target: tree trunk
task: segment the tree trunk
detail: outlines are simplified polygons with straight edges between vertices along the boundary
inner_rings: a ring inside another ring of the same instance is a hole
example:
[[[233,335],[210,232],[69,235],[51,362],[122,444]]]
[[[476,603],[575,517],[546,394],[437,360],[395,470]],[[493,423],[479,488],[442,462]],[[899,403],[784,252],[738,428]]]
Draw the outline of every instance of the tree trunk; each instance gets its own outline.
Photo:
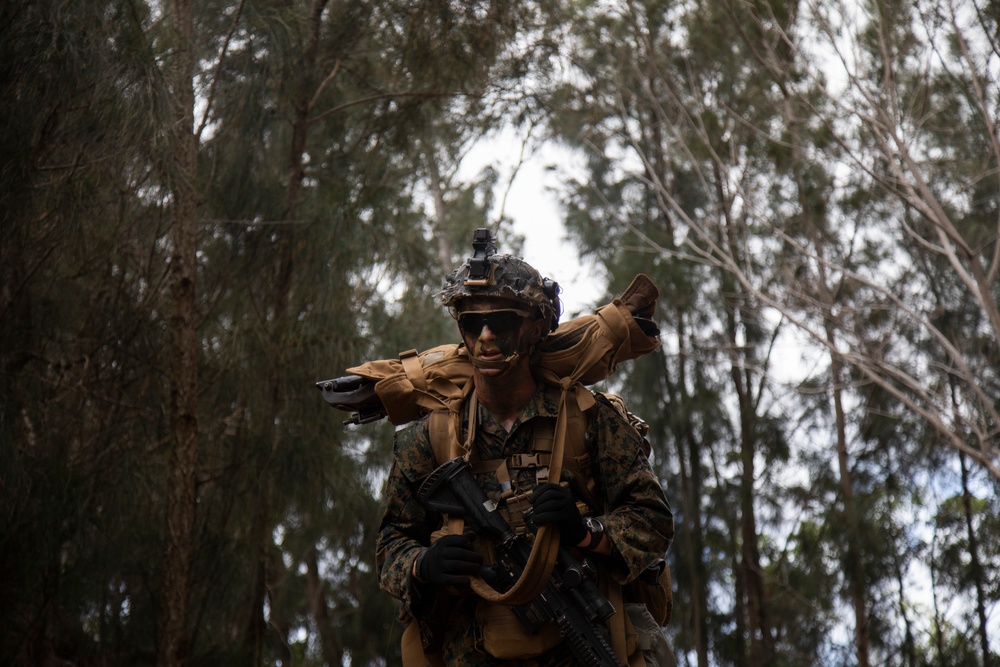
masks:
[[[824,325],[825,342],[831,358],[831,387],[835,419],[837,461],[846,527],[846,557],[848,570],[846,575],[855,615],[855,627],[854,640],[858,667],[869,667],[869,633],[865,595],[866,591],[860,535],[860,524],[853,492],[853,484],[847,445],[846,420],[843,403],[843,388],[841,380],[845,371],[843,359],[837,352],[837,321],[833,312],[838,300],[838,292],[828,272],[824,237],[820,229],[821,220],[815,219],[813,213],[812,184],[806,181],[804,174],[807,159],[802,147],[806,144],[800,133],[801,124],[791,97],[785,95],[782,111],[791,140],[791,160],[795,181],[800,214],[812,241],[817,258],[817,297]]]
[[[832,352],[831,357],[832,388],[836,425],[836,447],[841,491],[843,503],[847,537],[847,578],[855,615],[855,629],[854,638],[858,667],[869,667],[869,646],[867,613],[865,597],[865,586],[858,514],[853,493],[853,485],[847,448],[846,419],[843,404],[841,381],[843,366],[838,356]],[[835,349],[832,316],[825,321],[831,350]]]
[[[747,414],[749,407],[744,387],[740,386],[739,391],[741,418],[741,435],[740,454],[742,466],[740,484],[740,568],[743,572],[745,615],[749,637],[749,664],[755,667],[770,665],[774,659],[775,647],[768,614],[765,583],[760,562],[760,552],[757,536],[754,504],[755,460],[756,452],[752,430],[752,416]],[[739,368],[733,368],[733,376],[739,376]]]
[[[444,273],[450,273],[453,269],[452,251],[449,236],[448,212],[444,200],[444,190],[438,163],[432,144],[429,142],[425,150],[429,179],[429,187],[432,194],[435,214],[434,227],[436,231],[438,246],[438,259]]]
[[[681,481],[681,498],[684,521],[684,552],[689,564],[689,587],[691,602],[691,625],[692,639],[697,655],[698,667],[708,667],[709,645],[707,622],[707,590],[708,584],[703,561],[704,543],[700,505],[702,494],[702,475],[700,459],[700,447],[689,418],[685,417],[683,424],[678,427],[677,439]],[[671,392],[670,405],[690,405],[691,399],[685,391],[688,386],[686,368],[688,360],[685,316],[683,310],[676,310],[676,319],[678,330],[678,339],[680,347],[677,360],[678,378],[675,391]]]
[[[991,667],[992,663],[989,646],[989,639],[986,606],[986,584],[984,580],[984,569],[979,554],[978,543],[973,522],[973,511],[969,486],[969,476],[966,458],[960,451],[959,455],[961,471],[963,507],[970,563],[970,570],[976,591],[976,609],[979,626],[978,630],[983,661],[983,667]]]
[[[320,647],[324,662],[329,665],[342,664],[343,660],[343,648],[329,629],[331,625],[330,613],[326,600],[325,583],[320,574],[318,550],[313,545],[303,559],[306,566],[306,587],[310,613],[319,633]]]
[[[904,632],[904,639],[902,649],[902,656],[903,664],[907,667],[916,667],[917,660],[913,627],[907,609],[908,605],[905,594],[904,565],[903,560],[897,555],[894,560],[896,580],[899,592],[898,606],[900,618],[903,624]]]
[[[320,80],[318,69],[318,58],[324,12],[329,0],[312,0],[306,20],[303,55],[299,64],[301,78],[292,101],[293,111],[292,131],[288,157],[288,169],[283,216],[284,222],[294,222],[299,215],[306,175],[306,159],[309,137],[310,118],[315,100],[330,78]],[[301,243],[297,226],[293,224],[279,231],[276,247],[276,273],[272,296],[273,318],[271,325],[276,333],[272,338],[275,344],[272,350],[273,365],[269,381],[271,394],[271,417],[274,424],[280,424],[283,402],[281,377],[287,365],[288,351],[285,340],[285,322],[293,305],[295,269]],[[332,665],[328,649],[331,642],[331,630],[326,611],[325,589],[319,576],[314,545],[310,545],[304,557],[308,572],[308,589],[309,605],[325,660]],[[271,545],[273,526],[267,496],[262,496],[260,512],[261,567],[265,570],[265,581],[271,581],[271,567],[267,554]],[[282,446],[284,433],[276,427],[273,439],[272,450]]]
[[[158,634],[158,664],[162,667],[182,666],[188,662],[191,636],[188,625],[191,566],[193,556],[199,428],[197,414],[197,356],[198,352],[196,300],[197,198],[195,187],[197,176],[197,147],[193,124],[194,96],[193,16],[191,0],[173,0],[168,8],[176,40],[173,59],[168,75],[172,91],[171,155],[167,167],[173,203],[173,211],[169,281],[172,304],[170,322],[172,363],[170,373],[171,392],[170,407],[173,447],[166,484],[166,542],[163,569],[163,585]]]
[[[707,667],[708,652],[705,613],[705,609],[702,603],[704,584],[700,574],[701,568],[696,565],[700,562],[701,550],[700,530],[696,518],[698,513],[694,506],[698,504],[698,497],[694,494],[692,481],[687,460],[688,454],[684,452],[687,439],[678,441],[678,457],[680,473],[681,508],[684,519],[682,529],[683,539],[683,553],[689,564],[688,588],[691,602],[690,615],[690,628],[692,639],[698,658],[698,667]],[[697,466],[697,462],[693,462],[690,467]]]
[[[757,535],[754,501],[756,473],[755,467],[756,445],[756,411],[752,398],[753,386],[742,345],[737,335],[740,311],[737,303],[729,302],[725,308],[726,326],[729,345],[730,375],[738,402],[741,473],[739,492],[740,496],[740,557],[739,566],[743,575],[743,598],[737,602],[738,607],[742,604],[749,641],[749,664],[755,666],[772,664],[776,650],[768,612],[768,603]],[[729,198],[723,188],[723,176],[718,164],[713,164],[713,171],[717,199],[723,214],[724,226],[721,230],[726,237],[719,239],[720,246],[725,245],[733,258],[742,265],[742,239],[730,212]],[[720,280],[726,294],[736,294],[738,289],[726,271],[720,271]]]

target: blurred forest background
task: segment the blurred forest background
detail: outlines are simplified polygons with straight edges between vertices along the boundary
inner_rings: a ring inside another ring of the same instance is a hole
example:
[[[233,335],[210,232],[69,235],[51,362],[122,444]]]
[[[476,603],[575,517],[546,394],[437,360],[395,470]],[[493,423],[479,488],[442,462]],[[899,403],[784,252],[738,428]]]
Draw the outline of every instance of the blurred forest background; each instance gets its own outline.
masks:
[[[391,424],[346,428],[312,385],[366,360],[455,341],[454,327],[434,298],[446,272],[468,255],[471,228],[491,225],[509,251],[522,247],[502,206],[507,183],[491,165],[460,179],[463,158],[502,128],[515,129],[527,154],[554,143],[578,157],[583,172],[552,165],[565,226],[581,258],[598,266],[609,299],[643,271],[661,287],[662,351],[621,368],[613,385],[650,424],[656,466],[676,513],[679,533],[670,553],[677,602],[668,632],[682,666],[1000,666],[1000,242],[1000,3],[996,0],[643,0],[617,1],[525,0],[4,0],[0,10],[0,665],[398,665],[396,604],[378,590],[373,565],[381,486],[391,455]]]

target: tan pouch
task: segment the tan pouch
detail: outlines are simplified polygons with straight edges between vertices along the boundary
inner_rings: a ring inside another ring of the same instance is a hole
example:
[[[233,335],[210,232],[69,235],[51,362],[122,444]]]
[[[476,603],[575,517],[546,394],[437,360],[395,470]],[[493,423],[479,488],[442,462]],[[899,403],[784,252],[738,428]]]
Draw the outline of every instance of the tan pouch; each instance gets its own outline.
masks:
[[[493,657],[506,660],[531,658],[537,656],[554,647],[562,641],[557,629],[553,623],[546,623],[536,634],[530,634],[508,605],[492,603],[482,599],[477,604],[476,615],[482,638],[482,649]]]

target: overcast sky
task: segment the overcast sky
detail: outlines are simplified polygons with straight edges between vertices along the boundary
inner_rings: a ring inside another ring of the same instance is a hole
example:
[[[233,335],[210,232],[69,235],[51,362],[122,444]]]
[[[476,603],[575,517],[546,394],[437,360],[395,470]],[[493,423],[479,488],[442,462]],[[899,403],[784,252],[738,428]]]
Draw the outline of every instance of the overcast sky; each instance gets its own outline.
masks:
[[[572,155],[566,150],[550,146],[545,146],[526,157],[518,170],[504,203],[504,214],[512,220],[518,233],[525,237],[524,259],[544,275],[557,281],[563,289],[562,296],[565,314],[575,314],[592,311],[604,293],[604,280],[600,275],[595,278],[593,268],[582,264],[573,243],[567,242],[557,195],[552,190],[559,187],[559,172],[546,167],[555,164],[561,169],[572,169]],[[463,173],[476,174],[488,163],[499,170],[497,201],[498,208],[521,153],[521,140],[512,134],[504,134],[498,139],[486,142],[464,160]]]

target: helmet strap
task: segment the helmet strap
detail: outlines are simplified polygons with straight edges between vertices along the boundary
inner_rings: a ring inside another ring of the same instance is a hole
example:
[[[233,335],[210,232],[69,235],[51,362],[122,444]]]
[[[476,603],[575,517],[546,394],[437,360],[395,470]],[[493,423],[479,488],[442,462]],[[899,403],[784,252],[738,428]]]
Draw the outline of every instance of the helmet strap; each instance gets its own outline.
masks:
[[[534,356],[539,341],[526,342],[523,332],[518,332],[515,344],[508,347],[515,347],[514,351],[507,355],[502,359],[494,361],[479,359],[470,348],[469,360],[475,368],[482,370],[497,370],[499,376],[505,375],[524,357],[530,359]],[[500,349],[501,353],[506,352],[501,344]]]
[[[474,367],[484,370],[500,370],[502,375],[514,367],[520,358],[520,354],[517,351],[501,360],[493,361],[482,360],[470,354],[470,361]]]
[[[522,356],[521,352],[516,351],[502,360],[492,361],[482,360],[471,354],[469,360],[475,368],[487,370],[501,370],[500,376],[504,374],[516,365]],[[530,344],[525,352],[525,356],[529,358],[533,357],[536,349],[536,344]]]

